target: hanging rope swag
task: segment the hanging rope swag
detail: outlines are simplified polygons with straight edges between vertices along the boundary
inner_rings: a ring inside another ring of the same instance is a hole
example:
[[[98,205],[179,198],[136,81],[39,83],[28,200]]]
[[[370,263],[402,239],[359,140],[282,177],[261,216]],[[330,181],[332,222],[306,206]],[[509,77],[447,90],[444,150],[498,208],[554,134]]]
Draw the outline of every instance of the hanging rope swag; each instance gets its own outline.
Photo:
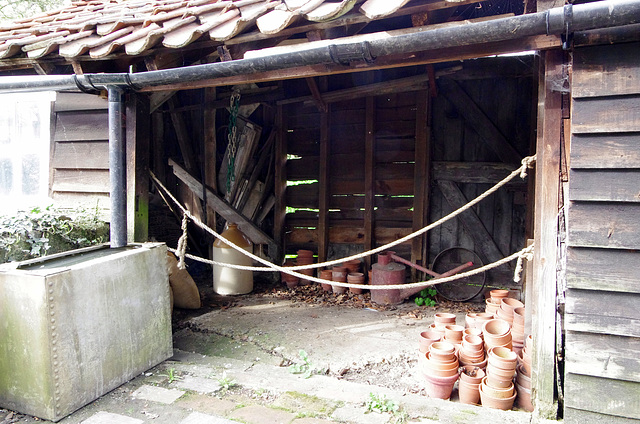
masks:
[[[183,212],[182,228],[183,232],[178,242],[178,249],[167,249],[177,254],[183,268],[185,257],[201,262],[235,269],[255,271],[279,271],[318,283],[329,283],[338,287],[361,288],[362,285],[330,281],[299,273],[298,270],[325,267],[379,253],[419,236],[453,218],[474,206],[495,192],[517,176],[524,179],[527,174],[527,170],[532,167],[536,159],[535,155],[523,159],[521,166],[495,185],[457,210],[425,227],[399,239],[374,249],[340,259],[307,265],[284,267],[273,263],[241,248],[225,238],[193,216],[164,186],[151,171],[151,177],[154,182]],[[187,219],[191,219],[193,223],[235,249],[266,266],[264,267],[251,267],[218,262],[191,255],[186,253],[187,237],[186,227]],[[447,277],[401,285],[368,285],[367,290],[379,290],[404,288],[425,287],[456,280],[478,274],[517,259],[514,281],[518,282],[523,268],[522,261],[526,260],[530,261],[533,257],[534,244],[500,260],[476,269]]]

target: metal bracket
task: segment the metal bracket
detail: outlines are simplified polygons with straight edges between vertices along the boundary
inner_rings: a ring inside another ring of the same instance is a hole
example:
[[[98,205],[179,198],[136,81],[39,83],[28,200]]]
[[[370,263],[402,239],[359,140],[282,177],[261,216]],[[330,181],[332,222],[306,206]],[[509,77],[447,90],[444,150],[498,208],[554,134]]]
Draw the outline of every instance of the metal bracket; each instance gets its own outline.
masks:
[[[341,44],[337,45],[333,44],[329,46],[329,52],[332,60],[335,63],[346,66],[350,66],[355,63],[365,63],[370,64],[374,62],[374,58],[371,54],[370,43],[366,41],[365,42],[350,44]]]

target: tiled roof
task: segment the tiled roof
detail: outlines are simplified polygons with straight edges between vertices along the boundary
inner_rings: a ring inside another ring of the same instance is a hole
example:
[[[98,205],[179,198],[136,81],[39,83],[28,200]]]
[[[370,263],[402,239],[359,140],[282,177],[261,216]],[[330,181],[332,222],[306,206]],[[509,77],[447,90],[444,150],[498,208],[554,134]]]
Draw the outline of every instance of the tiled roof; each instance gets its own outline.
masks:
[[[304,21],[323,22],[334,20],[351,11],[362,14],[369,19],[377,19],[390,15],[406,4],[409,0],[296,0],[80,0],[68,6],[33,17],[0,25],[0,59],[25,56],[34,59],[57,54],[68,59],[84,55],[97,59],[113,53],[125,53],[129,55],[138,55],[159,44],[169,48],[181,48],[203,37],[222,42],[230,39],[243,32],[257,29],[264,34],[276,34],[288,27]]]

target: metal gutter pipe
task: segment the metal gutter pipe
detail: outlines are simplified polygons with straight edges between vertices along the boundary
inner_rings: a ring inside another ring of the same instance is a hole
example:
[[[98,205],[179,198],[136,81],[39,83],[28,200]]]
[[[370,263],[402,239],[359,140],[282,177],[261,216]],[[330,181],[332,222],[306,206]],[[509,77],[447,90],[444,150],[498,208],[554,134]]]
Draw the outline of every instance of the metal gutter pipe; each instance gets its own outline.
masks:
[[[569,34],[573,32],[640,23],[640,0],[604,0],[595,2],[554,8],[547,11],[468,24],[435,29],[363,42],[341,42],[337,39],[336,44],[256,58],[244,59],[178,68],[137,73],[95,74],[56,76],[0,77],[0,91],[93,90],[97,87],[119,86],[125,89],[137,90],[147,87],[166,85],[284,69],[301,66],[335,63],[347,65],[354,61],[372,61],[381,56],[504,41],[539,35],[550,35]]]
[[[113,85],[107,86],[108,94],[108,117],[109,139],[109,156],[110,200],[111,217],[110,222],[110,247],[114,248],[126,246],[127,242],[127,217],[126,174],[126,162],[125,139],[123,136],[123,91],[120,87]]]

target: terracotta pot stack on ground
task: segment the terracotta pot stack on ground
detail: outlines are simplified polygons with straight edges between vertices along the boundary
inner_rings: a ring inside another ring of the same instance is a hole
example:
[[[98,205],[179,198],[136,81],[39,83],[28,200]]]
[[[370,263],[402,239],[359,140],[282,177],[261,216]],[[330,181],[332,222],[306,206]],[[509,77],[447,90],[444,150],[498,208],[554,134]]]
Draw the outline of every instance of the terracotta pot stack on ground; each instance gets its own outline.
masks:
[[[314,263],[314,259],[313,252],[309,250],[298,250],[297,253],[296,265],[309,265]],[[299,273],[310,276],[314,276],[314,269],[304,269],[298,270]],[[300,280],[300,285],[306,285],[311,282],[308,280]]]
[[[464,327],[459,325],[453,324],[449,324],[445,326],[445,327],[443,340],[451,343],[455,345],[461,345],[463,339],[464,333]]]
[[[486,306],[485,311],[495,317],[495,315],[500,307],[502,298],[507,298],[509,294],[509,290],[500,289],[496,289],[489,292],[490,297],[486,299]]]
[[[449,313],[436,313],[434,316],[434,322],[429,326],[429,330],[431,330],[440,333],[441,337],[445,337],[445,329],[446,325],[456,325],[456,315]]]
[[[513,312],[512,335],[513,350],[518,354],[521,352],[524,346],[525,334],[524,335],[525,329],[525,307],[516,307]]]
[[[523,350],[518,354],[518,358],[519,364],[521,364],[526,373],[527,377],[531,375],[531,360],[532,338],[530,334],[525,340],[525,344]]]
[[[488,362],[486,372],[486,376],[482,381],[480,387],[480,394],[482,405],[487,407],[506,410],[511,409],[513,405],[516,395],[513,380],[517,363],[517,355],[507,347],[494,347],[489,350],[488,355]]]
[[[519,364],[516,369],[516,390],[517,394],[516,401],[516,405],[521,408],[531,413],[534,409],[531,401],[531,376],[527,373],[522,364]]]
[[[299,285],[299,283],[300,279],[297,277],[293,275],[287,273],[281,272],[281,276],[282,280],[286,284],[288,288],[293,288]],[[284,265],[284,267],[289,267],[294,266],[294,265],[293,261],[286,261]]]
[[[491,319],[493,320],[486,321],[483,326],[483,336],[485,344],[485,348],[488,352],[491,348],[498,347],[505,347],[512,350],[512,340],[510,324],[508,322],[501,319]]]
[[[426,390],[429,397],[441,399],[449,399],[452,393],[453,387],[459,376],[458,372],[459,362],[455,353],[456,349],[454,345],[445,341],[441,341],[430,344],[429,350],[426,354],[426,359],[422,364],[422,369],[426,384]]]
[[[365,285],[365,278],[363,273],[357,272],[350,272],[347,276],[347,281],[348,283]],[[349,291],[354,294],[362,294],[364,289],[360,288],[351,288],[350,286]]]
[[[349,273],[361,272],[361,262],[359,259],[355,259],[343,263],[343,265],[347,268]]]
[[[489,313],[485,312],[481,312],[483,313],[477,313],[474,320],[475,328],[482,330],[484,323],[489,320],[494,319],[493,315]]]
[[[466,334],[463,339],[458,355],[460,364],[463,366],[470,366],[484,369],[487,363],[485,353],[483,339],[479,336]]]
[[[460,377],[458,383],[458,395],[461,403],[479,405],[480,398],[479,387],[483,378],[485,377],[485,372],[480,368],[470,365],[460,367]]]
[[[332,269],[332,281],[337,282],[347,282],[347,277],[348,269],[343,266],[334,266]],[[338,294],[342,294],[346,292],[348,288],[332,285],[332,289],[334,293]]]
[[[319,278],[323,279],[324,280],[333,281],[332,278],[332,270],[322,270],[321,269]],[[324,291],[331,292],[332,290],[332,285],[327,283],[321,283],[322,288]]]

